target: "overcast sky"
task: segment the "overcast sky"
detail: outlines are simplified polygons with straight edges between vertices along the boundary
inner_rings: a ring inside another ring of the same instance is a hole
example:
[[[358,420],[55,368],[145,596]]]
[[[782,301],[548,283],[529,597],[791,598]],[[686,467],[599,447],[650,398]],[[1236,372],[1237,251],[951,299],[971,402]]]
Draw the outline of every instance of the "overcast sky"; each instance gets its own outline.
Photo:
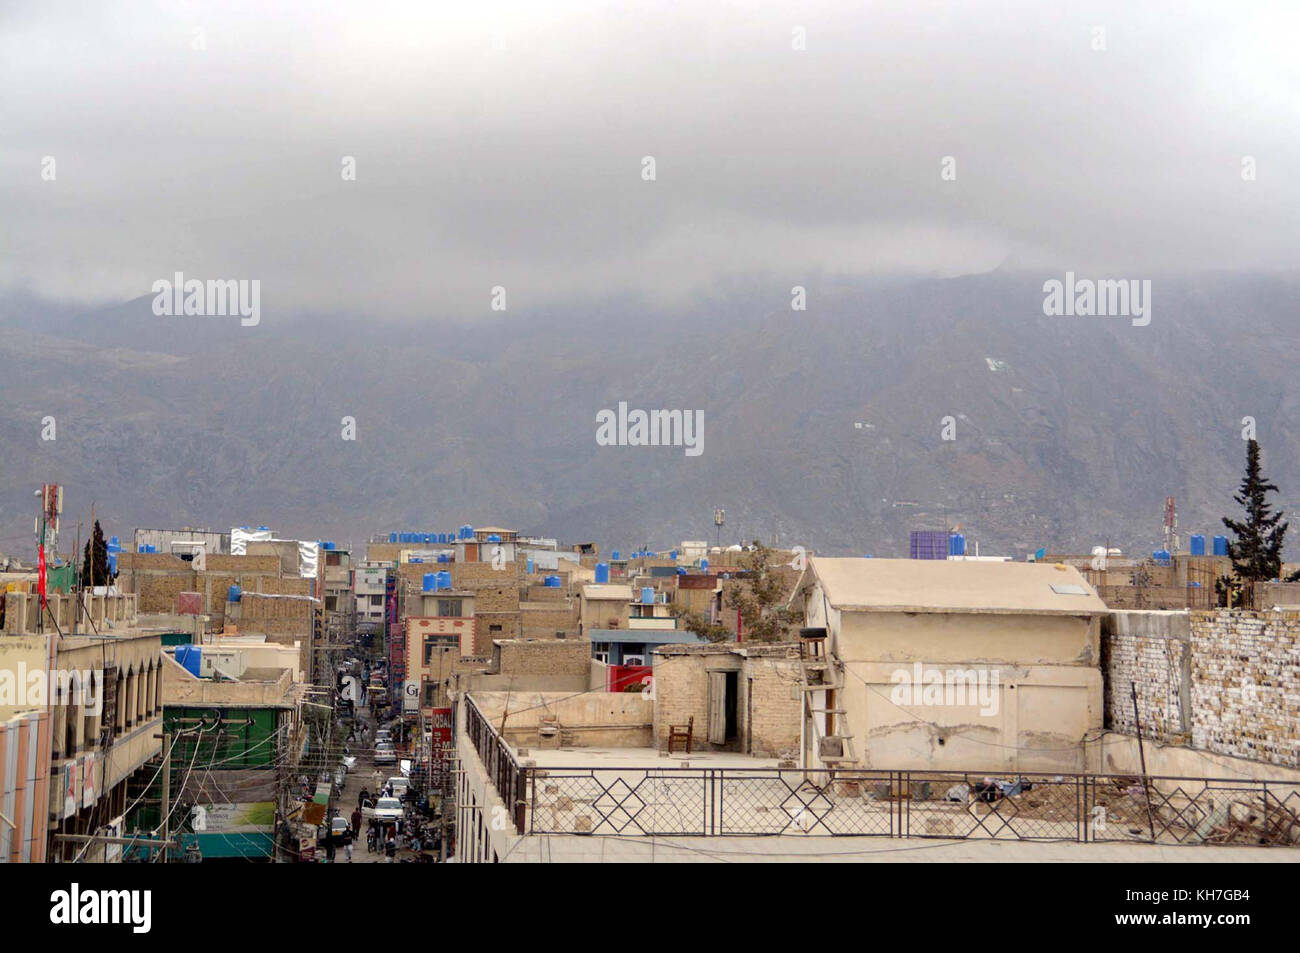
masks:
[[[486,313],[492,285],[506,286],[511,312],[630,291],[668,300],[750,274],[799,283],[812,274],[962,274],[1006,266],[1135,278],[1166,269],[1294,269],[1300,244],[1300,3],[805,2],[511,3],[352,3],[348,5],[255,3],[3,3],[0,13],[0,286],[93,303],[139,297],[161,276],[262,279],[262,309],[333,309],[403,317]],[[356,181],[341,178],[343,156],[356,157]],[[955,157],[956,181],[941,179],[942,157]],[[1243,156],[1255,157],[1257,180],[1242,180]],[[643,156],[654,156],[656,181],[642,180]],[[45,156],[55,157],[55,181],[41,178]]]

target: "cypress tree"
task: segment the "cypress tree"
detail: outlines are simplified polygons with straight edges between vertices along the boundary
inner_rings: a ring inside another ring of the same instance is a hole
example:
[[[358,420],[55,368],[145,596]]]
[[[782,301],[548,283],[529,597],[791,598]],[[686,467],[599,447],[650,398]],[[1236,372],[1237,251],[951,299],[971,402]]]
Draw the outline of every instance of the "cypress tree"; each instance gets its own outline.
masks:
[[[1244,508],[1246,517],[1242,522],[1223,517],[1223,524],[1235,534],[1236,539],[1228,543],[1228,551],[1236,578],[1243,582],[1267,581],[1280,577],[1283,545],[1288,523],[1282,521],[1282,511],[1274,513],[1268,499],[1269,492],[1278,492],[1278,487],[1267,480],[1261,473],[1259,447],[1255,439],[1248,441],[1246,471],[1234,500]]]
[[[99,521],[95,520],[93,531],[93,537],[85,544],[81,578],[84,586],[92,587],[109,585],[111,581],[110,577],[107,545]]]

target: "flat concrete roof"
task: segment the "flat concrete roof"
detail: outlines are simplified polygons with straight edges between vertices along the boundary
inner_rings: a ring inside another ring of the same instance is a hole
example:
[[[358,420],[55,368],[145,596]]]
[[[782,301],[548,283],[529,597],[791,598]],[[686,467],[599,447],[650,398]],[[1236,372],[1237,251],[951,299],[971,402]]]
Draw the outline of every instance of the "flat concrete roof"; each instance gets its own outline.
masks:
[[[658,749],[650,747],[569,747],[554,749],[529,748],[520,758],[533,761],[538,768],[599,768],[623,770],[654,768],[680,768],[687,765],[691,768],[775,768],[779,766],[779,759],[758,757],[738,752],[696,750],[690,754],[678,750],[670,756],[663,756]]]
[[[810,566],[833,607],[845,611],[1058,615],[1101,615],[1110,610],[1076,568],[1062,564],[928,560],[811,557]]]
[[[587,584],[582,587],[584,597],[590,600],[606,600],[631,601],[633,588],[629,585],[617,584]]]
[[[594,628],[587,630],[586,636],[589,641],[596,642],[667,645],[672,644],[698,644],[706,641],[701,636],[687,630],[675,629],[609,629]]]

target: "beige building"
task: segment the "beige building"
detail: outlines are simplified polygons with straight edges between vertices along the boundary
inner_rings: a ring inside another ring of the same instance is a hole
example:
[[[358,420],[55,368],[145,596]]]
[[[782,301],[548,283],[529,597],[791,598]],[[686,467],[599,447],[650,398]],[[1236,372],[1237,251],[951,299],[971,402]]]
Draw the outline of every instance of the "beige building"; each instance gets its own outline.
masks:
[[[828,662],[820,675],[810,670],[806,682],[824,681],[825,687],[804,689],[803,757],[805,766],[986,771],[1085,771],[1087,744],[1102,732],[1103,688],[1099,660],[1100,619],[1107,608],[1075,568],[1060,564],[834,558],[810,559],[806,620],[811,629],[825,629]]]
[[[632,597],[632,587],[625,584],[588,584],[582,586],[579,602],[579,619],[582,630],[600,629],[627,628]]]
[[[103,627],[96,633],[59,636],[51,624],[46,632],[8,633],[0,637],[0,677],[12,687],[9,693],[0,693],[0,724],[27,713],[46,712],[42,728],[27,740],[35,778],[25,793],[27,809],[48,811],[49,848],[45,859],[77,857],[85,842],[60,836],[119,830],[129,802],[127,781],[161,750],[162,658],[159,632],[135,628],[134,596],[102,596],[103,606],[94,613]],[[33,624],[39,610],[39,595],[9,593],[9,607]],[[34,672],[43,686],[39,696],[31,690]],[[90,860],[103,860],[106,848],[100,843]]]
[[[801,739],[801,698],[798,645],[790,643],[702,644],[659,645],[653,652],[654,737],[657,748],[667,749],[669,727],[693,724],[693,746],[699,751],[732,751],[772,758],[798,759]]]

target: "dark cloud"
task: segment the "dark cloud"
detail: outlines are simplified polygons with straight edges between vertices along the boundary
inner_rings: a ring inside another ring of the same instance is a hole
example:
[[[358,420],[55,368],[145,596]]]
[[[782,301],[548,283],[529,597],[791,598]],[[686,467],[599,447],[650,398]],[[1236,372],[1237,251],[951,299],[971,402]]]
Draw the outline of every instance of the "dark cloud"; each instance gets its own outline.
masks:
[[[506,286],[512,311],[626,291],[672,300],[747,274],[800,280],[813,273],[970,273],[1013,264],[1137,276],[1154,270],[1294,268],[1300,188],[1300,68],[1292,46],[1300,11],[1280,4],[1141,4],[1062,5],[1026,3],[363,4],[324,13],[316,5],[180,4],[158,11],[138,4],[18,5],[0,18],[0,211],[0,283],[88,301],[140,296],[161,275],[261,278],[265,308],[329,309],[400,316],[470,316],[487,310],[491,286]],[[356,156],[357,181],[341,180],[341,157]],[[955,157],[957,181],[940,180],[940,161]],[[641,180],[644,155],[656,158],[657,181]],[[1256,159],[1258,180],[1242,181],[1242,157]],[[57,161],[55,182],[39,177],[45,155]],[[792,50],[794,28],[805,30],[807,50]],[[1093,50],[1097,27],[1105,30],[1105,52]]]

